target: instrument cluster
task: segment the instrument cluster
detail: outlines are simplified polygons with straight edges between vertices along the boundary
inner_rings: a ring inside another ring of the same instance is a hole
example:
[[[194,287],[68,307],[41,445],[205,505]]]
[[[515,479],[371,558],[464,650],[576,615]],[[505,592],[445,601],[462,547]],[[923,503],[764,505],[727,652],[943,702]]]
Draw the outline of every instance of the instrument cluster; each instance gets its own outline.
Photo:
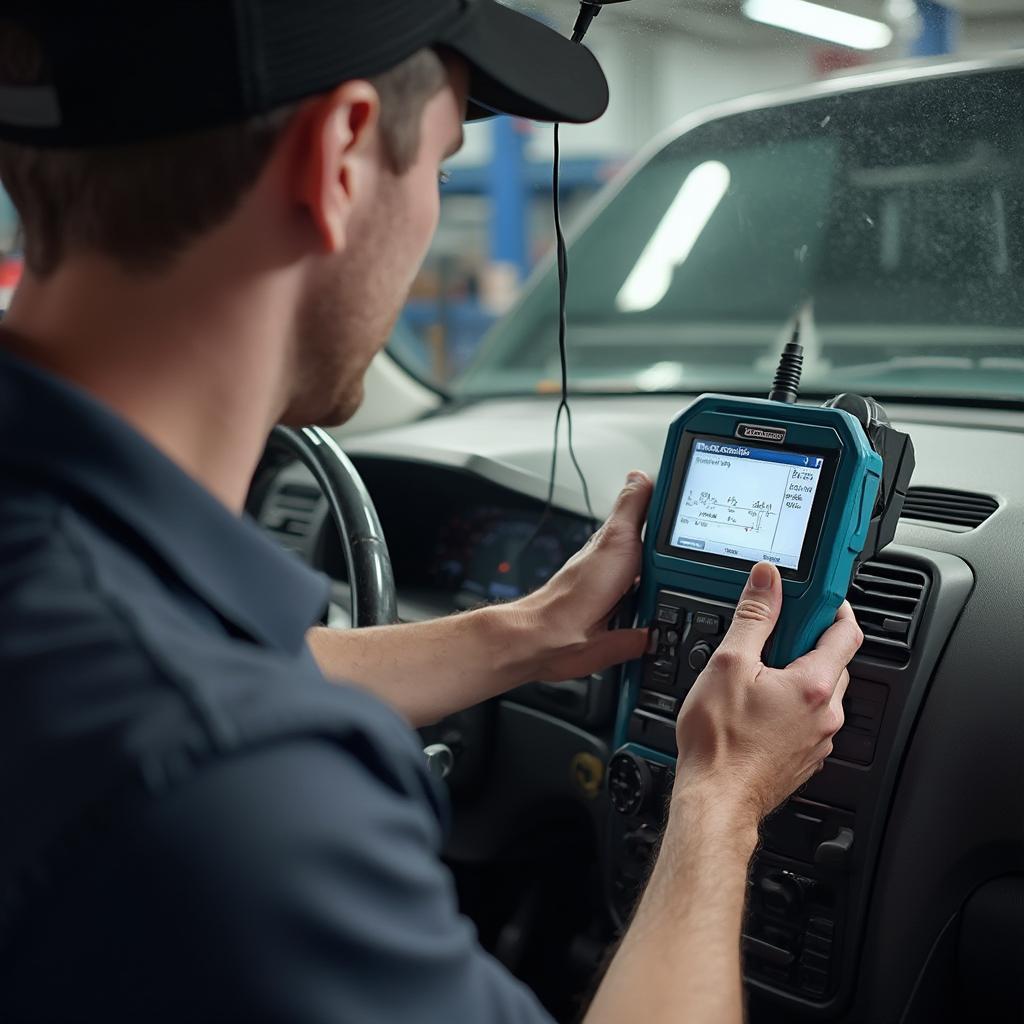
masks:
[[[591,532],[586,522],[557,513],[541,515],[484,504],[452,515],[442,523],[437,540],[432,572],[434,585],[456,595],[456,603],[463,607],[518,598],[535,590],[548,581],[589,538]]]

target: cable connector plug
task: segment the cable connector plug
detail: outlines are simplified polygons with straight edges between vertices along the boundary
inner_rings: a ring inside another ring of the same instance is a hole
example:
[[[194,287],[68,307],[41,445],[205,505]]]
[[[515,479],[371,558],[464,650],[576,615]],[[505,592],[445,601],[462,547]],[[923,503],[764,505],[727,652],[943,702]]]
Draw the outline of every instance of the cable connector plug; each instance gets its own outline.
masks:
[[[571,37],[573,42],[581,43],[594,19],[606,4],[626,2],[626,0],[582,0],[579,13],[576,20]]]
[[[800,321],[798,317],[790,342],[785,345],[768,399],[789,404],[795,404],[798,399],[803,367],[803,346],[799,343],[800,333]]]

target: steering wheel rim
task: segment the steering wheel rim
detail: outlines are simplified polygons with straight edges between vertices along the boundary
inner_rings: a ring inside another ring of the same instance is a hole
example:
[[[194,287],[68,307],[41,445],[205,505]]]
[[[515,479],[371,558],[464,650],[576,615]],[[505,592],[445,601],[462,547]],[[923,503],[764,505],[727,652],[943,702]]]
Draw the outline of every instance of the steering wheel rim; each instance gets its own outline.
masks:
[[[277,425],[272,432],[267,445],[268,453],[282,452],[299,460],[311,472],[324,495],[343,550],[351,593],[352,628],[392,624],[398,622],[396,589],[390,556],[377,513],[371,497],[356,468],[332,437],[320,427],[294,428]]]

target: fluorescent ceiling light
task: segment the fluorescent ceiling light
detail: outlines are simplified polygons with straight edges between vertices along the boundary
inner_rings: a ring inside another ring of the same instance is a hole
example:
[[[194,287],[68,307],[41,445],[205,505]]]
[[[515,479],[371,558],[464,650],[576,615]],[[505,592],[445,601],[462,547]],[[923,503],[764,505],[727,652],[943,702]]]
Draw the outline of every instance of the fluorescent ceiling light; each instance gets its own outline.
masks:
[[[884,23],[802,0],[744,0],[743,13],[752,20],[859,50],[882,49],[893,41],[893,30]]]
[[[659,304],[669,290],[675,269],[685,261],[729,187],[731,176],[727,166],[717,161],[708,161],[698,166],[688,175],[668,210],[617,295],[616,306],[622,312],[643,312]]]

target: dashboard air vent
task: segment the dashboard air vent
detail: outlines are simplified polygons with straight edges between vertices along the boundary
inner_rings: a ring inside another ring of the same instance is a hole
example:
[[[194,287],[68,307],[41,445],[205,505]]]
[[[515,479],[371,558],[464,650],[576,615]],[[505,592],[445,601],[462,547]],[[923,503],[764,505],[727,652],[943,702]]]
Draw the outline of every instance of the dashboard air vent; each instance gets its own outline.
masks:
[[[967,530],[977,527],[996,511],[998,507],[996,500],[986,495],[938,488],[910,487],[901,515],[905,519],[912,519],[944,524]]]
[[[268,494],[260,518],[261,523],[285,548],[305,555],[307,545],[318,516],[318,507],[323,498],[315,486],[287,483]]]
[[[901,665],[908,664],[929,581],[926,572],[906,566],[878,560],[868,560],[861,565],[852,582],[848,596],[865,637],[861,654],[880,660]]]

